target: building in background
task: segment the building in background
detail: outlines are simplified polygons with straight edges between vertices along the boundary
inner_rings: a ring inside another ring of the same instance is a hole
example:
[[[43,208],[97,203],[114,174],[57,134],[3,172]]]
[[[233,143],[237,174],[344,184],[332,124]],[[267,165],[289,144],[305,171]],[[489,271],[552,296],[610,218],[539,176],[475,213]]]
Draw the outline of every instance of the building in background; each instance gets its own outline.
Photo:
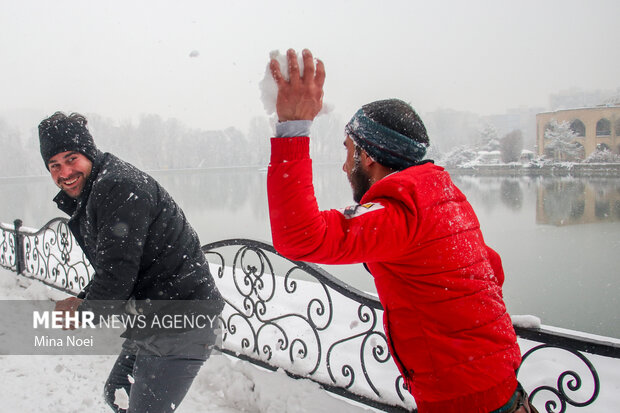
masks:
[[[584,156],[587,157],[597,150],[608,150],[615,154],[620,154],[620,99],[599,106],[583,108],[558,110],[551,112],[540,113],[536,115],[537,137],[537,153],[542,156],[545,152],[545,147],[552,142],[545,137],[545,132],[550,129],[553,121],[562,122],[568,122],[571,130],[574,134],[573,141],[583,147]]]

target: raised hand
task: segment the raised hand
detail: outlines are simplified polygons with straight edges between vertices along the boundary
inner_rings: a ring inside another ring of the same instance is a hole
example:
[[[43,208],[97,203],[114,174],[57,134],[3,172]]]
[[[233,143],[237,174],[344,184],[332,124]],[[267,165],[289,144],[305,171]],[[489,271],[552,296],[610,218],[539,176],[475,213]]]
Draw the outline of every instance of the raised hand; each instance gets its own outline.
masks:
[[[270,63],[271,73],[278,87],[276,106],[279,121],[302,120],[313,120],[322,108],[323,88],[325,77],[325,71],[323,63],[318,58],[315,66],[312,54],[307,48],[303,50],[302,55],[304,66],[304,73],[301,77],[296,52],[292,49],[288,49],[287,55],[289,70],[289,80],[284,79],[278,62],[273,58]]]

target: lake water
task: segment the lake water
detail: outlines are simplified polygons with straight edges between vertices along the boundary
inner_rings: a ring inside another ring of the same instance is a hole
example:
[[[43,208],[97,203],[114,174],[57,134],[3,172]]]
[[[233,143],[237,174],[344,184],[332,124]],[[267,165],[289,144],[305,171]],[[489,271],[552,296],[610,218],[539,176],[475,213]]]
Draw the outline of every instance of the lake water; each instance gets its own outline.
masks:
[[[518,178],[453,176],[455,183],[465,193],[478,215],[486,242],[500,253],[505,267],[506,279],[504,287],[505,300],[511,314],[532,314],[541,318],[544,324],[620,338],[619,304],[620,248],[620,180],[616,178],[579,179],[575,178]],[[228,238],[247,238],[270,242],[266,188],[266,173],[255,168],[152,172],[182,207],[204,244]],[[49,177],[31,178],[0,178],[0,222],[11,222],[16,218],[22,219],[25,226],[39,228],[49,220],[62,215],[51,201],[57,190]],[[315,167],[315,188],[321,209],[340,208],[351,204],[350,188],[340,165],[320,165]],[[328,271],[360,290],[375,292],[372,277],[359,265],[349,266],[326,266]]]

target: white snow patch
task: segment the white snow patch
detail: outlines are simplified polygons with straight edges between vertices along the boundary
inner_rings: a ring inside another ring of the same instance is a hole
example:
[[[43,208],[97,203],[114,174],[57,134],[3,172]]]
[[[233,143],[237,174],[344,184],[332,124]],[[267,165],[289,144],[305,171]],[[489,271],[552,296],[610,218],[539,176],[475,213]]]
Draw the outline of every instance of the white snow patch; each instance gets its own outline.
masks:
[[[114,396],[115,396],[115,400],[114,402],[119,408],[126,409],[129,407],[129,398],[124,388],[121,388],[116,390]]]
[[[541,328],[541,318],[531,315],[510,315],[514,326],[525,328]]]

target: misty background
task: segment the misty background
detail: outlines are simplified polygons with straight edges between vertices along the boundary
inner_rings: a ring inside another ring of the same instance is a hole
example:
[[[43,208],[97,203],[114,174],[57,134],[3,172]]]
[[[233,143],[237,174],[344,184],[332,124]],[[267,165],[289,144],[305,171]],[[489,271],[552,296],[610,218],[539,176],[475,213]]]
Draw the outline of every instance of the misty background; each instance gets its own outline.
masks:
[[[317,162],[342,162],[343,125],[363,103],[395,96],[413,104],[429,129],[432,145],[429,157],[439,159],[456,146],[477,144],[491,132],[500,138],[516,129],[522,132],[524,149],[535,150],[535,114],[542,111],[597,105],[620,95],[620,50],[616,45],[620,32],[617,22],[620,6],[616,0],[522,2],[512,3],[476,0],[465,3],[449,0],[433,2],[393,0],[379,6],[371,0],[264,1],[234,0],[226,2],[195,0],[176,2],[163,0],[131,1],[26,0],[18,2],[0,1],[0,55],[2,63],[0,87],[0,176],[29,176],[47,173],[40,160],[36,127],[41,120],[58,110],[85,114],[98,146],[148,170],[267,164],[272,121],[262,105],[259,84],[264,77],[270,51],[308,48],[326,64],[325,101],[334,107],[330,114],[319,117],[314,127],[312,155]]]
[[[270,147],[267,139],[273,134],[273,120],[265,115],[252,117],[245,128],[232,126],[218,130],[192,128],[177,118],[165,118],[158,114],[142,114],[134,121],[127,119],[119,121],[93,113],[86,113],[89,128],[99,148],[104,151],[111,152],[143,169],[152,171],[163,170],[253,166],[263,167],[268,164]],[[523,138],[518,148],[536,151],[536,113],[570,107],[582,107],[599,105],[610,99],[615,100],[620,94],[620,87],[615,90],[586,92],[574,89],[551,95],[548,108],[525,108],[509,110],[506,114],[485,116],[451,109],[441,109],[421,115],[430,134],[432,144],[427,156],[443,166],[451,167],[453,162],[465,156],[464,148],[479,149],[500,149],[501,140],[517,130]],[[37,125],[43,115],[33,111],[21,111],[22,119],[30,119],[30,126],[25,123],[21,129],[15,122],[17,110],[13,115],[0,114],[0,177],[15,177],[45,175],[49,174],[40,157]],[[330,112],[317,118],[312,127],[311,154],[315,163],[342,163],[346,154],[343,149],[344,126],[348,119],[338,113]],[[495,142],[495,147],[489,148],[490,142]]]

